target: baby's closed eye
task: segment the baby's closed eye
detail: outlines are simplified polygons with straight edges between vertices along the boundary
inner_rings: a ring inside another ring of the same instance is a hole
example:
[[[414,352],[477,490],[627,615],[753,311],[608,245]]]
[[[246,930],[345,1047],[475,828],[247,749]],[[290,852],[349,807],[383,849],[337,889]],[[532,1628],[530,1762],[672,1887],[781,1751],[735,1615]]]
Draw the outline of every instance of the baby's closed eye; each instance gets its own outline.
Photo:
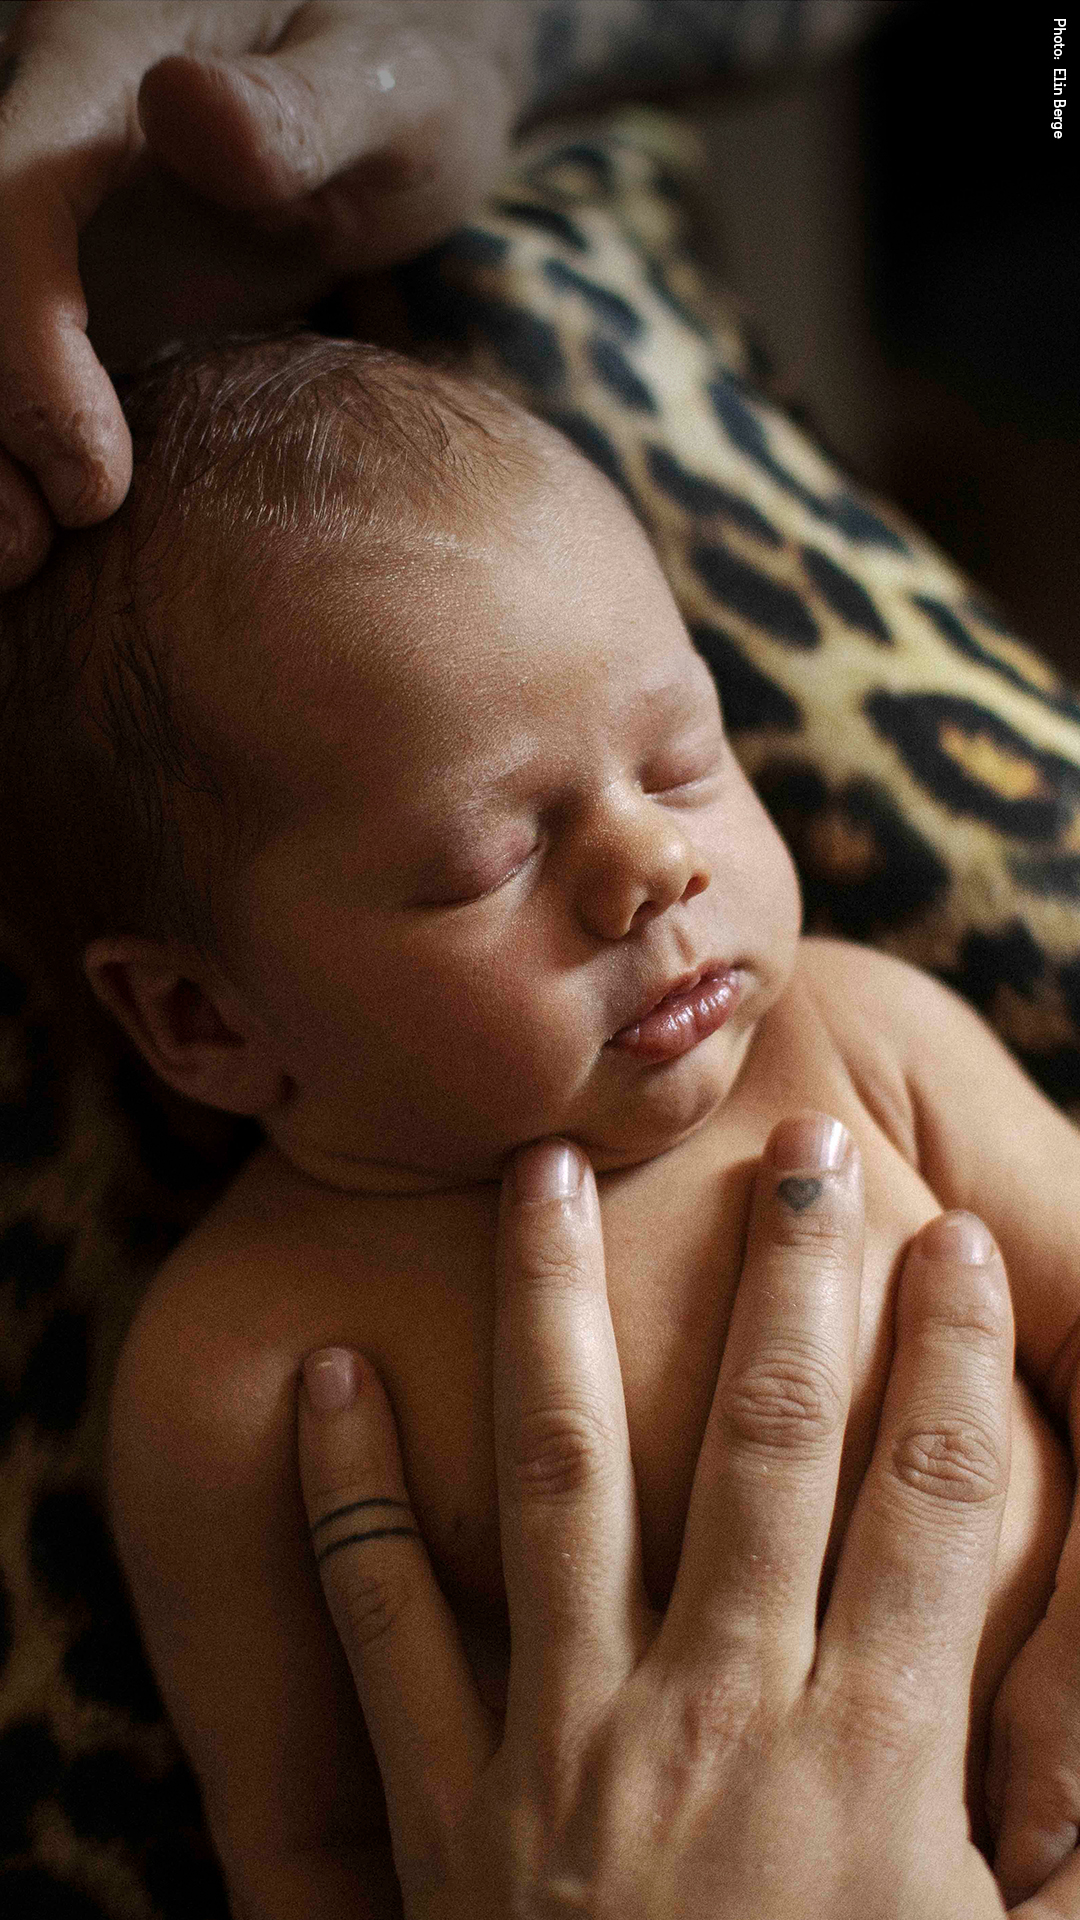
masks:
[[[649,757],[642,770],[639,783],[646,794],[658,796],[675,795],[685,792],[689,798],[695,791],[715,782],[723,770],[725,744],[722,733],[717,730],[706,735],[674,743]]]
[[[427,866],[419,879],[413,904],[421,908],[450,907],[469,904],[489,897],[516,876],[539,848],[539,836],[534,832],[524,832],[509,839],[499,838],[485,845],[474,844],[446,851]]]

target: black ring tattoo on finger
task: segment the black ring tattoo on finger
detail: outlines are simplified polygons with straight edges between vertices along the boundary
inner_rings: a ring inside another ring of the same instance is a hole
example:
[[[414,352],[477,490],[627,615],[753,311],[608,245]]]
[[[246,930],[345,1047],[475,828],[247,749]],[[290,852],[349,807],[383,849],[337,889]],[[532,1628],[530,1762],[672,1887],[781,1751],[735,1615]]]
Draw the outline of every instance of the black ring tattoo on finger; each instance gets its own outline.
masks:
[[[347,1534],[329,1543],[316,1554],[316,1565],[320,1566],[331,1556],[347,1546],[390,1537],[401,1537],[420,1538],[418,1530],[415,1526],[391,1526],[387,1527],[377,1527]]]
[[[389,1537],[404,1537],[421,1538],[415,1524],[375,1526],[345,1534],[327,1544],[316,1553],[316,1564],[320,1566],[327,1558],[347,1546]],[[330,1511],[311,1524],[310,1530],[313,1540],[316,1533],[331,1523],[362,1511],[374,1508],[396,1509],[411,1515],[411,1507],[407,1501],[390,1496],[373,1496],[345,1504]]]
[[[823,1181],[815,1177],[788,1176],[778,1181],[777,1190],[780,1197],[793,1212],[800,1213],[815,1203],[820,1197],[823,1187]]]
[[[362,1510],[376,1506],[396,1508],[410,1512],[409,1502],[401,1499],[387,1496],[373,1496],[344,1504],[328,1512],[312,1523],[310,1529],[312,1536],[319,1530],[337,1520]]]

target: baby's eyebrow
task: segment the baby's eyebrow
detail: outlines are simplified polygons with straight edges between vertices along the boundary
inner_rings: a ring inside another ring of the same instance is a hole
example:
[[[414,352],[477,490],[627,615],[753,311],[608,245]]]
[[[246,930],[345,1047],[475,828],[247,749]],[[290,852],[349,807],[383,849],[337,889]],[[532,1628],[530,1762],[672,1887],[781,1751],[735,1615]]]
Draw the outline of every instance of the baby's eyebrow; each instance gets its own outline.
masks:
[[[459,817],[465,825],[491,808],[521,800],[538,752],[538,742],[532,737],[523,734],[500,746],[498,753],[481,755],[464,763],[458,760],[446,768],[432,770],[425,781],[425,790],[438,790],[439,804],[437,818],[445,822],[450,817]],[[418,795],[421,811],[430,817],[434,809],[424,803],[426,794]]]

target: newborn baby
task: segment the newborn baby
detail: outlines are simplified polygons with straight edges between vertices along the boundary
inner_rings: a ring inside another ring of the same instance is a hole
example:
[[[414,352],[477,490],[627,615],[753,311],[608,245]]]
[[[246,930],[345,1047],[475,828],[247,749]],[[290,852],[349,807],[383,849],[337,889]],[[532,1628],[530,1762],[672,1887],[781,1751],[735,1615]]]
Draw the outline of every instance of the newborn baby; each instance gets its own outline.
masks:
[[[989,1827],[1007,1810],[1009,1871],[1034,1885],[1075,1842],[1080,1808],[1080,1578],[1067,1455],[1022,1381],[1076,1434],[1080,1340],[1080,1141],[969,1010],[934,982],[889,957],[799,935],[798,889],[789,856],[726,743],[716,694],[640,528],[618,493],[557,434],[485,389],[372,348],[302,337],[231,345],[167,364],[130,398],[136,480],[118,519],[68,540],[6,613],[14,787],[57,941],[82,954],[93,987],[158,1074],[185,1096],[260,1119],[265,1143],[154,1282],[123,1352],[113,1410],[111,1486],[119,1542],[163,1695],[197,1771],[238,1914],[355,1913],[386,1874],[381,1797],[347,1669],[324,1611],[294,1466],[296,1378],[308,1350],[337,1343],[368,1352],[392,1395],[417,1517],[490,1699],[501,1697],[505,1638],[490,1411],[491,1288],[498,1179],[510,1150],[542,1135],[572,1136],[596,1166],[651,1598],[663,1607],[674,1577],[691,1482],[740,1268],[751,1172],[776,1121],[805,1108],[804,1154],[783,1185],[811,1240],[821,1183],[850,1150],[840,1115],[863,1155],[868,1222],[855,1403],[845,1447],[834,1547],[868,1459],[889,1362],[892,1280],[908,1237],[942,1207],[975,1209],[997,1235],[1013,1285],[1019,1349],[1010,1487],[996,1586],[973,1689],[969,1798],[977,1834],[988,1835],[984,1780],[992,1704],[1000,1696]]]

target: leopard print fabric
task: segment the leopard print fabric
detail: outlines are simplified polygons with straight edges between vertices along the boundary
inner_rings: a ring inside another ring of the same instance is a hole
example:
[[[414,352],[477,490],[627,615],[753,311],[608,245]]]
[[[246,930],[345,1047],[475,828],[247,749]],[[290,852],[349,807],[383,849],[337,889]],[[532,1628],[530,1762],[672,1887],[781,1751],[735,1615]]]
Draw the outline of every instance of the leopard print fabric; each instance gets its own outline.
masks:
[[[621,114],[594,131],[550,132],[522,151],[507,185],[472,225],[392,279],[387,324],[401,344],[442,345],[562,427],[623,489],[650,532],[695,639],[717,676],[734,745],[798,859],[809,927],[882,945],[939,973],[975,1001],[1055,1099],[1080,1109],[1080,709],[1061,682],[1011,635],[944,558],[892,511],[851,485],[764,390],[764,370],[742,316],[704,284],[688,252],[687,191],[699,161],[687,131],[663,115]],[[72,1033],[25,960],[8,942],[0,972],[0,1447],[0,1911],[13,1920],[212,1920],[227,1909],[192,1781],[158,1702],[112,1551],[102,1501],[101,1462],[109,1380],[124,1330],[154,1266],[203,1211],[251,1140],[243,1128],[167,1101],[123,1053]]]
[[[1080,704],[1054,672],[1016,638],[950,562],[894,511],[853,485],[763,391],[763,365],[735,312],[710,295],[687,250],[686,183],[701,169],[695,141],[676,123],[642,112],[621,115],[602,140],[544,141],[482,220],[447,243],[440,255],[403,275],[418,335],[433,329],[465,350],[472,367],[554,421],[623,488],[649,532],[695,640],[716,674],[734,747],[796,855],[808,929],[874,943],[941,975],[979,1007],[1040,1084],[1064,1106],[1080,1104]]]

